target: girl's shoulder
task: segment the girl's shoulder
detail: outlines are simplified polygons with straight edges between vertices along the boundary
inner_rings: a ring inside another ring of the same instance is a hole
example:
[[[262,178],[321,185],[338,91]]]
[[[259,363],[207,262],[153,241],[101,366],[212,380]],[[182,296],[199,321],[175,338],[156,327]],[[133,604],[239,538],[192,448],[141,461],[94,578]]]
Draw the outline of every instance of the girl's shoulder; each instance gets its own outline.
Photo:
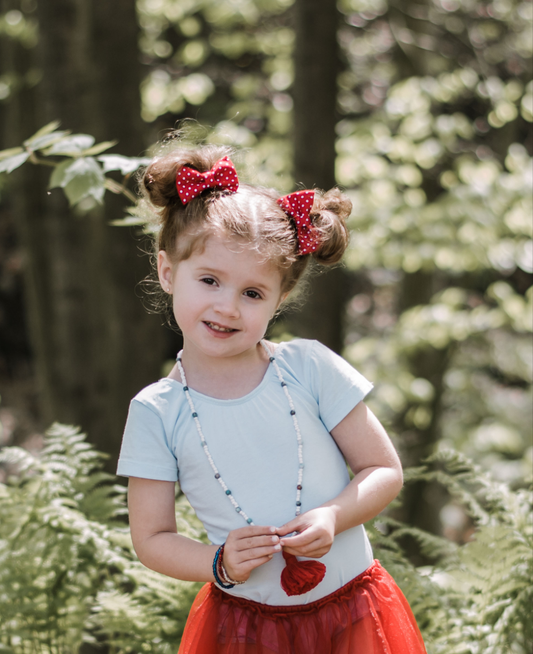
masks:
[[[176,398],[180,398],[183,394],[182,390],[183,388],[180,383],[172,379],[165,377],[147,386],[137,393],[131,401],[136,402],[144,405],[148,408],[158,413],[162,412],[168,408],[169,403],[175,404]]]
[[[318,341],[296,338],[289,341],[273,342],[267,341],[270,350],[276,358],[277,362],[287,371],[294,371],[297,377],[306,370],[306,363],[315,346]]]
[[[298,384],[309,392],[319,406],[320,417],[329,432],[369,393],[373,385],[346,360],[318,341],[301,339],[296,340],[280,344],[275,358],[281,360],[280,367],[285,367],[284,373],[287,372]]]
[[[326,361],[337,358],[341,358],[326,346],[316,340],[296,338],[290,341],[285,341],[278,343],[270,343],[271,347],[275,349],[275,354],[290,364],[299,364],[305,366],[312,362]]]
[[[282,360],[288,368],[294,371],[297,378],[308,381],[314,389],[316,385],[334,387],[336,383],[342,385],[346,383],[350,386],[355,386],[359,387],[367,392],[372,388],[372,384],[361,375],[349,362],[326,346],[316,340],[299,339],[278,344],[276,350],[276,357]]]
[[[316,340],[298,338],[293,340],[271,345],[275,347],[274,353],[278,361],[285,370],[291,373],[304,384],[320,376],[326,377],[330,374],[335,374],[341,369],[346,375],[346,369],[354,370],[345,360],[326,346]]]
[[[318,346],[320,348],[326,348],[319,341],[315,340],[300,338],[295,338],[289,341],[273,342],[268,341],[270,348],[275,350],[276,355],[280,354],[284,356],[301,356],[305,357],[306,354],[313,350]]]

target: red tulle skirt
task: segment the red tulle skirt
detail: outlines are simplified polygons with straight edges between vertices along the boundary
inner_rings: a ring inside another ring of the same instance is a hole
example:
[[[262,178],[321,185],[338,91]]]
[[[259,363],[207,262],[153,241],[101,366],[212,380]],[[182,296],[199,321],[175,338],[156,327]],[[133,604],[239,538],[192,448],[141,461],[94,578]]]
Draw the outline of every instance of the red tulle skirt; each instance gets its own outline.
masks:
[[[187,622],[178,654],[425,654],[426,650],[420,633],[406,599],[391,577],[376,560],[367,570],[334,593],[310,604],[294,606],[270,606],[228,595],[212,584],[206,584],[195,599]]]

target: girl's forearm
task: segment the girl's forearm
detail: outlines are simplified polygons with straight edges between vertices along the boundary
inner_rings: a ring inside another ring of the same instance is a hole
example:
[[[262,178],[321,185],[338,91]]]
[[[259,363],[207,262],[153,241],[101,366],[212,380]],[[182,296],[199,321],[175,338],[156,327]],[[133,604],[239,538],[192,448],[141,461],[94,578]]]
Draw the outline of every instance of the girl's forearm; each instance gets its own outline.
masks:
[[[339,495],[322,506],[333,508],[336,516],[335,535],[355,526],[363,524],[377,515],[397,496],[403,486],[403,475],[400,467],[380,467],[376,466],[362,470],[356,475]]]
[[[141,543],[134,543],[135,549],[140,561],[148,568],[173,578],[189,581],[207,582],[215,580],[212,573],[212,564],[218,545],[207,545],[173,532],[159,532],[147,538]]]
[[[278,529],[284,551],[290,554],[315,558],[320,558],[329,552],[336,535],[365,522],[378,514],[391,502],[401,489],[402,479],[401,466],[393,464],[392,466],[370,466],[360,470],[338,496],[318,507],[310,510],[295,518]],[[289,535],[295,531],[297,535]]]

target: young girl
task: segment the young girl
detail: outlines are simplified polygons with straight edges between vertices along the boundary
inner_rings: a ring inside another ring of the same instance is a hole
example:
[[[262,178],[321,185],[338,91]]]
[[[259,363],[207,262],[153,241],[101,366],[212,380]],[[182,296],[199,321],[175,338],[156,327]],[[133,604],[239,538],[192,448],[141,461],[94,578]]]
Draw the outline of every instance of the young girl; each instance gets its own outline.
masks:
[[[129,477],[129,507],[132,538],[138,557],[147,567],[177,579],[208,582],[196,596],[178,654],[420,654],[426,651],[408,604],[392,579],[373,558],[363,524],[384,509],[398,493],[402,484],[401,464],[383,427],[362,401],[372,385],[341,358],[316,341],[301,340],[278,344],[263,340],[268,324],[301,276],[312,255],[319,264],[338,263],[349,241],[345,222],[352,205],[340,191],[301,191],[282,198],[273,190],[240,183],[232,163],[222,147],[205,147],[194,150],[179,150],[152,161],[143,178],[148,200],[160,215],[157,267],[162,291],[170,296],[175,318],[185,342],[170,375],[142,390],[131,402],[117,473]],[[177,534],[174,506],[176,480],[205,527],[212,545],[203,544]],[[346,461],[355,475],[350,482]]]

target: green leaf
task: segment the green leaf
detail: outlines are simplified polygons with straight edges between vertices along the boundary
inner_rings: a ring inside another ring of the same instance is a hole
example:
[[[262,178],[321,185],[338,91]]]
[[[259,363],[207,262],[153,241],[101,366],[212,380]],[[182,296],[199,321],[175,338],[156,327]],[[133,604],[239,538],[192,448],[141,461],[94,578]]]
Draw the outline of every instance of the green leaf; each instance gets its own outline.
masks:
[[[64,187],[73,177],[77,173],[69,171],[75,162],[69,160],[65,160],[56,166],[51,176],[50,181],[49,188]]]
[[[61,131],[48,134],[42,136],[35,139],[29,140],[24,142],[24,145],[33,151],[37,150],[41,150],[48,147],[57,142],[61,140],[65,137],[71,132],[68,131]]]
[[[52,121],[38,130],[35,134],[25,141],[25,145],[29,143],[33,140],[45,135],[49,134],[57,129],[60,125],[60,121]]]
[[[93,156],[99,154],[104,151],[116,145],[119,141],[107,141],[100,143],[93,146],[83,152],[83,156]]]
[[[71,205],[74,205],[86,197],[91,196],[99,203],[102,203],[105,191],[104,182],[105,184],[105,178],[100,167],[94,159],[87,159],[88,162],[92,162],[86,174],[77,176],[65,186],[65,192]]]
[[[10,173],[14,170],[19,167],[27,160],[30,155],[30,152],[23,152],[0,161],[0,172],[5,172]]]
[[[109,222],[110,225],[115,226],[129,227],[130,226],[141,226],[146,224],[145,220],[138,216],[129,216],[121,219],[117,219]]]
[[[22,147],[15,147],[13,148],[12,148],[0,151],[0,161],[12,157],[12,156],[23,152],[24,151]]]
[[[88,157],[82,157],[72,160],[67,160],[58,165],[55,169],[51,177],[50,184],[50,188],[60,187],[64,189],[71,205],[76,204],[85,197],[92,196],[97,202],[101,203],[105,192],[105,177],[101,168],[94,158]]]
[[[93,136],[84,134],[73,134],[56,142],[44,153],[47,155],[55,155],[76,156],[81,154],[88,149],[94,144],[95,140]]]
[[[132,173],[142,166],[146,165],[150,162],[150,158],[140,158],[128,157],[121,155],[109,154],[111,155],[104,155],[97,158],[104,164],[104,172],[119,170],[125,175]]]

